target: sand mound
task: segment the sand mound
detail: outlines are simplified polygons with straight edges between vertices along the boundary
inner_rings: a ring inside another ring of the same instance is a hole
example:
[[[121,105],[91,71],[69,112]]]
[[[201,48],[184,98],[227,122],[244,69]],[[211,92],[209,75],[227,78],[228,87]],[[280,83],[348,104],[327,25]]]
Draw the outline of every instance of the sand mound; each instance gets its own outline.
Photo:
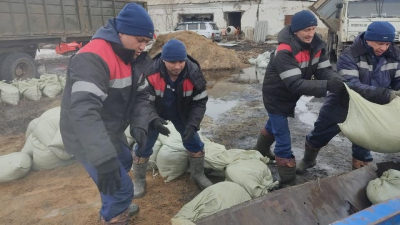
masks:
[[[244,67],[234,50],[227,49],[220,46],[210,40],[194,32],[190,31],[180,31],[161,35],[157,37],[156,41],[149,52],[150,56],[153,57],[160,53],[163,45],[169,40],[174,38],[180,40],[185,44],[188,54],[197,60],[203,70],[230,69]]]

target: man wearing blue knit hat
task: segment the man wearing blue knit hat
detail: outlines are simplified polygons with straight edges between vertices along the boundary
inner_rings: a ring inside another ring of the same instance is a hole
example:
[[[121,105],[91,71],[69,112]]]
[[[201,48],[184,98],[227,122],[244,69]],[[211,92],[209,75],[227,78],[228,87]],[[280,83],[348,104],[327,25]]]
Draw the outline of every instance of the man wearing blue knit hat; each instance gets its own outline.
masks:
[[[154,105],[155,109],[150,117],[150,124],[147,142],[145,149],[136,149],[134,158],[138,158],[140,163],[133,166],[135,188],[141,190],[136,192],[134,198],[139,198],[144,196],[146,191],[146,171],[149,158],[153,153],[152,149],[156,141],[159,134],[168,135],[169,131],[164,125],[166,124],[165,120],[171,121],[176,129],[180,134],[183,142],[183,146],[187,149],[189,155],[191,175],[190,178],[196,182],[203,189],[211,185],[211,181],[204,175],[204,144],[201,140],[197,132],[200,128],[200,124],[205,114],[208,97],[206,90],[206,81],[201,71],[200,66],[197,61],[187,54],[185,46],[182,42],[176,39],[172,39],[163,46],[161,54],[157,55],[154,59],[153,65],[150,71],[146,76],[150,89],[150,98]]]
[[[325,97],[328,91],[335,93],[341,92],[344,86],[340,76],[333,70],[329,61],[326,56],[325,44],[316,33],[317,19],[312,12],[304,10],[295,14],[292,18],[292,23],[281,30],[278,36],[278,48],[271,54],[271,58],[265,74],[263,85],[263,97],[264,105],[268,113],[269,117],[267,122],[261,131],[254,149],[260,151],[263,155],[276,160],[281,186],[291,185],[295,180],[296,176],[296,163],[291,146],[291,137],[287,117],[294,117],[294,111],[297,102],[302,95],[321,97]],[[276,141],[274,152],[271,151],[270,146]]]
[[[152,109],[150,100],[148,99],[147,84],[142,74],[151,66],[152,60],[144,50],[146,43],[153,37],[154,27],[149,15],[144,8],[134,3],[130,3],[123,8],[116,18],[109,19],[107,25],[99,29],[90,42],[71,58],[67,73],[67,80],[61,105],[61,111],[60,128],[65,150],[72,155],[82,164],[96,184],[100,192],[102,204],[100,212],[102,224],[128,224],[129,218],[139,212],[138,206],[132,203],[134,189],[132,181],[128,174],[132,165],[133,159],[124,132],[130,124],[132,134],[141,149],[145,147],[148,124],[148,117]]]
[[[347,81],[348,86],[369,101],[379,104],[386,104],[393,100],[396,96],[400,96],[400,65],[398,61],[399,52],[393,44],[395,37],[395,28],[389,22],[377,21],[369,25],[366,32],[362,33],[357,37],[352,46],[346,48],[340,56],[337,63],[337,70]],[[316,165],[316,158],[320,149],[326,145],[336,135],[341,131],[337,124],[344,122],[347,116],[349,99],[347,93],[340,94],[342,95],[330,94],[327,98],[327,100],[321,109],[313,130],[306,137],[306,147],[303,160],[298,164],[297,172],[300,174],[304,173],[306,169]],[[373,159],[370,151],[354,144],[352,146],[352,168],[357,169],[369,164]]]

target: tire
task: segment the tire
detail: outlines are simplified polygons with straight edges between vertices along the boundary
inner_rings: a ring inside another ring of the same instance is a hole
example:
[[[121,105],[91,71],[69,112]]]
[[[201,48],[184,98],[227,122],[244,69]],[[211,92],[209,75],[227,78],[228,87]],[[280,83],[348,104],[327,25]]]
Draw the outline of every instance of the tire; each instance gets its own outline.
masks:
[[[25,53],[9,53],[7,54],[6,54],[2,62],[1,63],[0,71],[1,79],[2,80],[10,81],[16,79],[21,79],[23,80],[37,77],[37,69],[34,61],[32,57],[29,55]]]

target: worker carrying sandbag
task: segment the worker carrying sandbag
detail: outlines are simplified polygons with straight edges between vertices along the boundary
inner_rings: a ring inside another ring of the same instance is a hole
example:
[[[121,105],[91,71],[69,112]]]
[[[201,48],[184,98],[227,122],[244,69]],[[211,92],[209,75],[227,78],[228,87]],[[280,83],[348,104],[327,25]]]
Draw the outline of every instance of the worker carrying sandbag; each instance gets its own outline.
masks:
[[[294,117],[295,106],[297,102],[302,95],[306,95],[320,97],[325,97],[328,91],[336,93],[340,93],[344,86],[341,76],[333,70],[329,61],[326,56],[326,45],[318,35],[315,35],[317,23],[317,18],[309,11],[304,10],[295,14],[292,18],[292,24],[286,27],[279,33],[278,38],[279,45],[275,51],[271,54],[270,61],[265,74],[263,85],[263,99],[265,108],[268,112],[269,118],[265,126],[259,135],[255,149],[260,151],[263,155],[276,160],[281,186],[285,186],[294,182],[296,177],[296,162],[292,151],[290,131],[287,117]],[[276,141],[274,155],[269,147]]]
[[[129,125],[134,130],[133,136],[140,147],[145,144],[148,122],[152,107],[145,88],[147,86],[143,74],[153,61],[144,50],[146,44],[152,39],[154,31],[154,25],[146,10],[136,3],[130,3],[125,5],[116,18],[110,18],[106,26],[99,29],[88,44],[83,47],[78,53],[71,57],[67,72],[67,77],[61,107],[61,113],[60,126],[62,138],[66,151],[74,156],[82,164],[98,187],[101,195],[102,206],[100,211],[101,217],[101,224],[129,224],[129,217],[139,212],[138,206],[132,203],[134,188],[129,173],[133,160],[124,132]]]
[[[144,196],[146,191],[146,171],[149,158],[153,152],[152,148],[157,139],[159,133],[167,135],[171,132],[164,125],[166,124],[165,120],[171,121],[176,129],[182,137],[183,145],[188,151],[190,164],[191,178],[203,189],[211,185],[211,181],[204,175],[204,144],[201,140],[197,132],[200,128],[200,124],[205,114],[208,97],[206,90],[206,81],[201,71],[200,66],[197,61],[188,55],[184,43],[176,39],[171,39],[162,47],[162,52],[155,57],[151,71],[146,77],[150,87],[150,98],[153,102],[156,112],[151,115],[147,142],[145,148],[136,148],[134,155],[134,162],[133,166],[135,191],[134,198],[139,198]]]
[[[372,23],[368,26],[367,31],[359,35],[355,40],[352,46],[345,49],[339,58],[337,64],[337,70],[347,81],[349,87],[367,100],[374,103],[382,105],[390,102],[400,95],[400,61],[399,51],[393,44],[395,37],[395,28],[388,22],[377,21]],[[349,97],[346,91],[339,95],[336,93],[330,93],[321,109],[313,130],[306,137],[305,150],[304,157],[298,165],[297,171],[300,175],[308,168],[315,166],[318,153],[321,148],[328,144],[331,139],[341,131],[338,124],[345,121],[348,113],[349,105]],[[369,164],[373,159],[369,150],[357,145],[353,143],[352,148],[352,166],[354,170]]]

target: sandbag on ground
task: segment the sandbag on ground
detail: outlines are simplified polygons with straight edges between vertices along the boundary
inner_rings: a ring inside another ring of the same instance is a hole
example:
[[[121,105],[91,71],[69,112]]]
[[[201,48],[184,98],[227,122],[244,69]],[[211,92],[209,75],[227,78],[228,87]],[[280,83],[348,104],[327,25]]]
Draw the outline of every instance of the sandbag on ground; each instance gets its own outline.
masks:
[[[31,157],[33,157],[33,151],[32,138],[32,134],[30,134],[26,140],[26,141],[23,148],[22,147],[21,152],[28,154]]]
[[[20,94],[18,88],[17,88],[10,84],[0,81],[0,95],[2,102],[13,105],[18,105],[18,104],[20,100]]]
[[[39,118],[36,118],[34,119],[29,123],[27,128],[25,137],[28,138],[32,133],[34,129],[39,121]]]
[[[238,160],[227,166],[225,173],[226,177],[226,181],[231,181],[240,185],[247,191],[252,198],[258,197],[268,193],[268,191],[272,189],[278,185],[278,181],[274,182],[271,172],[267,165],[263,162],[257,159],[251,159],[249,160]]]
[[[7,182],[19,179],[25,176],[30,170],[32,164],[32,160],[31,158],[28,154],[20,152],[16,152],[6,155],[0,156],[0,183]]]
[[[167,145],[163,145],[158,153],[156,163],[157,161],[157,166],[160,173],[162,177],[166,179],[166,182],[169,182],[185,173],[188,167],[189,163],[189,158],[188,154],[186,150],[180,150],[174,149],[170,147]]]
[[[40,100],[42,96],[42,93],[40,89],[38,84],[34,82],[26,81],[19,81],[18,84],[18,88],[21,94],[23,94],[24,97],[29,100],[36,101]]]
[[[368,183],[367,190],[367,196],[370,201],[374,204],[380,203],[388,200],[395,197],[400,196],[400,171],[391,169],[388,169],[390,170],[384,172],[381,177],[373,180]]]
[[[381,105],[370,102],[365,99],[360,95],[346,86],[348,92],[350,97],[349,108],[348,114],[346,119],[343,123],[338,124],[343,134],[352,142],[362,147],[376,152],[387,153],[393,153],[400,152],[400,104],[400,97],[396,97],[393,101],[385,105]]]
[[[232,182],[224,181],[210,186],[204,190],[199,194],[191,201],[182,207],[182,208],[174,217],[171,221],[173,225],[182,224],[185,220],[194,221],[205,217],[211,215],[220,211],[231,207],[238,204],[251,200],[251,198],[244,188],[237,184]]]
[[[61,92],[62,88],[62,87],[58,79],[58,76],[55,74],[45,74],[40,76],[40,79],[44,81],[44,82],[41,88],[42,88],[43,95],[48,96],[46,97],[52,98],[56,96]]]
[[[162,146],[161,142],[158,140],[157,140],[153,147],[153,153],[150,157],[149,159],[149,163],[147,169],[147,170],[151,170],[159,168],[157,166],[157,157],[160,150]]]

